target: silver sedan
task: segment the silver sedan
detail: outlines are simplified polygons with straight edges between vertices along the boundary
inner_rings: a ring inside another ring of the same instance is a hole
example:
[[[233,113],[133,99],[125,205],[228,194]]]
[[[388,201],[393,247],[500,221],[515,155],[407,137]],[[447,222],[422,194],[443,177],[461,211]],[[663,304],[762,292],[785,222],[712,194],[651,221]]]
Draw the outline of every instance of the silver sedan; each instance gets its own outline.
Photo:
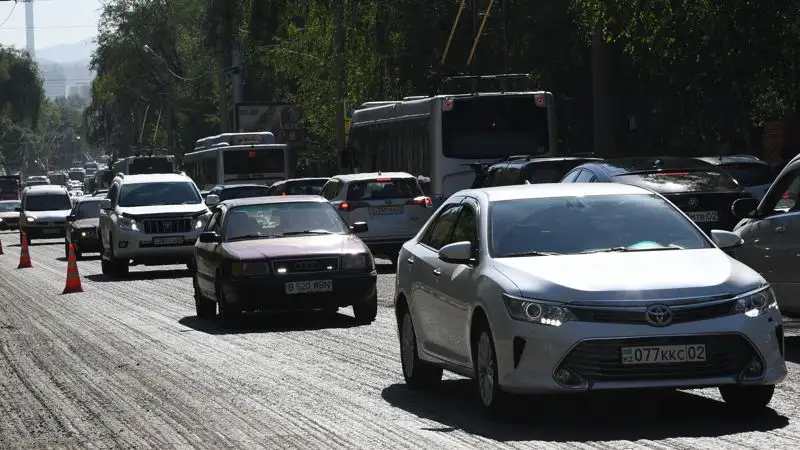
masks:
[[[782,321],[772,289],[760,275],[720,250],[741,245],[741,238],[729,232],[713,230],[709,239],[689,218],[661,195],[639,187],[607,183],[525,185],[461,191],[446,201],[413,239],[403,245],[397,269],[396,311],[404,376],[409,388],[431,387],[440,381],[443,369],[474,378],[484,408],[498,413],[510,393],[530,394],[640,388],[694,388],[718,386],[725,401],[736,408],[763,409],[771,400],[775,385],[786,377]]]

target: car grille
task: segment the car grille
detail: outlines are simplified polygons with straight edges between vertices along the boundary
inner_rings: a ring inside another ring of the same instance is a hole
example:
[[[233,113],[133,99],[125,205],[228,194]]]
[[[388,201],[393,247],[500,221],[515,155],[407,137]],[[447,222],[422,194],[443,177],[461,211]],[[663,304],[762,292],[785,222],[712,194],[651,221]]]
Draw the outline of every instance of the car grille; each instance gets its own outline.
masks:
[[[740,335],[731,334],[710,335],[590,340],[583,341],[571,350],[560,366],[580,375],[589,382],[639,381],[650,380],[688,379],[735,376],[741,373],[752,358],[757,355],[751,344]],[[706,361],[702,362],[642,364],[638,365],[622,365],[621,347],[643,346],[686,345],[684,344],[706,344]]]
[[[144,233],[149,234],[185,233],[192,231],[193,218],[173,218],[169,219],[146,219],[142,221]]]
[[[596,307],[568,307],[579,321],[624,324],[648,324],[645,318],[645,312],[646,308],[642,307],[629,308],[625,307],[612,308]],[[726,300],[728,301],[680,306],[671,306],[672,316],[672,323],[684,323],[710,319],[730,315],[734,312],[735,300]]]
[[[280,274],[317,273],[322,272],[334,272],[339,270],[339,257],[321,257],[320,258],[288,259],[272,261],[272,266],[275,273]]]

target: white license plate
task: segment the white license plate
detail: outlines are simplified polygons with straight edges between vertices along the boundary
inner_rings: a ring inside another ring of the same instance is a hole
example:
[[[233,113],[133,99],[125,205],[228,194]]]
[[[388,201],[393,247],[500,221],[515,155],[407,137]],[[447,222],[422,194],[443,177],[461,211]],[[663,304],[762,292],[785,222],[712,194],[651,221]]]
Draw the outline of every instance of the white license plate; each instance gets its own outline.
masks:
[[[153,246],[178,245],[183,244],[184,238],[180,236],[176,237],[169,237],[153,238]]]
[[[719,220],[717,211],[701,211],[699,212],[689,212],[685,213],[689,216],[689,218],[696,222],[700,223],[709,222],[716,222]]]
[[[306,293],[329,292],[333,290],[332,280],[315,280],[311,281],[289,282],[285,283],[285,288],[286,294],[301,294]]]
[[[622,363],[626,365],[695,362],[699,362],[706,361],[706,348],[704,344],[693,344],[691,345],[651,346],[647,347],[622,347],[621,351],[622,359]]]
[[[386,207],[375,207],[371,208],[372,214],[375,215],[388,215],[401,214],[405,211],[403,206],[388,206]]]
[[[58,228],[46,228],[42,230],[44,234],[58,234],[61,230]]]

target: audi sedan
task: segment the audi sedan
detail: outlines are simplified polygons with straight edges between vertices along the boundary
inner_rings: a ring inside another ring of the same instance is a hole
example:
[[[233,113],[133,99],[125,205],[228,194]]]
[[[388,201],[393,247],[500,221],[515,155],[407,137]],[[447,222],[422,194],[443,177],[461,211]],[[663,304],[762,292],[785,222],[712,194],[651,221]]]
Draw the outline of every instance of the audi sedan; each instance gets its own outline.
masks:
[[[213,214],[195,246],[195,271],[193,279],[197,316],[201,318],[215,317],[219,307],[219,316],[230,323],[244,311],[320,310],[334,314],[339,308],[352,306],[356,321],[370,324],[377,316],[377,274],[373,258],[368,248],[355,234],[368,230],[365,223],[355,223],[351,228],[343,221],[332,205],[320,196],[289,196],[241,198],[218,202],[217,195],[209,194],[207,201],[212,207]]]
[[[617,389],[718,387],[724,400],[735,408],[764,408],[772,398],[774,386],[786,377],[781,315],[771,286],[757,273],[721,250],[741,245],[741,239],[730,231],[712,230],[708,235],[661,195],[639,186],[613,183],[567,183],[511,186],[461,191],[447,200],[414,238],[403,246],[397,270],[397,291],[395,301],[403,373],[409,388],[431,387],[440,381],[443,369],[474,378],[484,408],[499,413],[508,395],[576,392]]]

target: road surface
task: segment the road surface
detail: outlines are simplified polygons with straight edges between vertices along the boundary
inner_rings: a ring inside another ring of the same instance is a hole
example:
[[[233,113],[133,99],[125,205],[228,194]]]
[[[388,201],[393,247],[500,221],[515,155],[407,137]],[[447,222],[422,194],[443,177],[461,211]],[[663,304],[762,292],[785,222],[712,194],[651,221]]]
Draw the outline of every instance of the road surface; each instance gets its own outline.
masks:
[[[112,281],[102,276],[97,258],[78,262],[85,293],[61,295],[67,271],[61,242],[36,241],[30,249],[34,268],[17,270],[20,249],[16,233],[0,234],[6,255],[0,256],[0,448],[80,447],[195,448],[529,448],[568,449],[597,448],[800,448],[798,361],[800,356],[799,324],[788,323],[789,378],[777,392],[772,404],[775,410],[759,415],[735,415],[726,410],[714,390],[692,393],[605,395],[520,400],[518,418],[501,423],[485,419],[469,382],[452,375],[438,391],[423,393],[407,391],[402,380],[391,302],[394,278],[387,266],[379,278],[379,315],[373,325],[354,326],[349,308],[332,320],[311,314],[246,317],[240,329],[230,331],[195,318],[189,273],[180,266],[134,268],[126,281]]]

